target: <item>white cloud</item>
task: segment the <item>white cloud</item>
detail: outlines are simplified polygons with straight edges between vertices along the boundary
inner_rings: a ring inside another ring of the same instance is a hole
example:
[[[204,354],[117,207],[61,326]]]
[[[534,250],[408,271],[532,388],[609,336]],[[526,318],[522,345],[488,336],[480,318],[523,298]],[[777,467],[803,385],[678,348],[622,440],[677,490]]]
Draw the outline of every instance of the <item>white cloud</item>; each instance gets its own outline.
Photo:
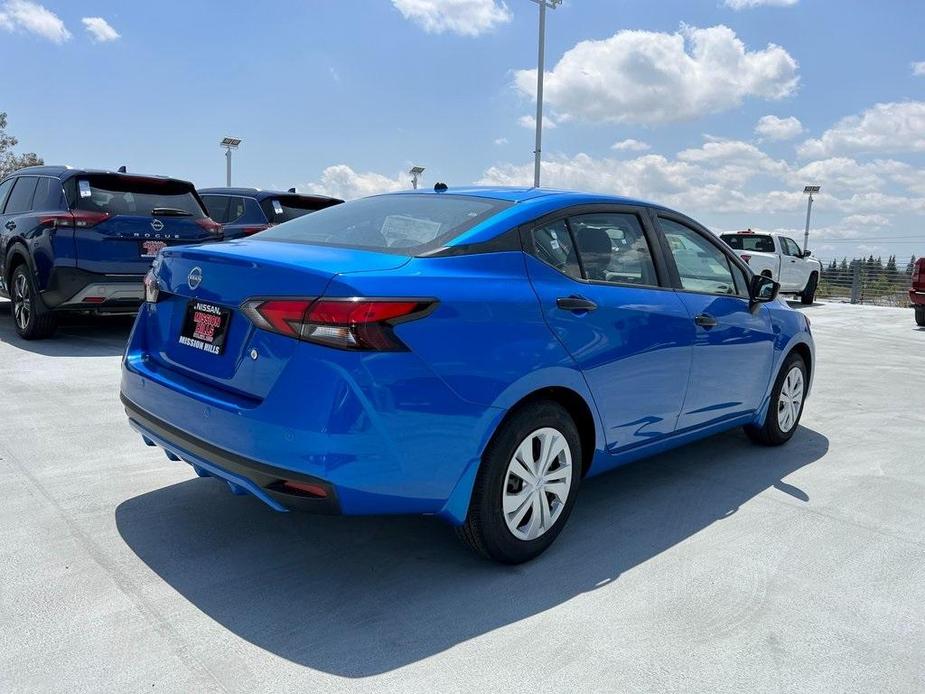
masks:
[[[23,30],[59,44],[69,40],[72,36],[58,16],[41,5],[29,0],[7,0],[0,8],[0,27],[8,31]]]
[[[804,129],[800,121],[795,117],[780,118],[773,115],[767,115],[759,119],[755,127],[755,132],[762,137],[772,140],[780,141],[792,139],[803,133]]]
[[[853,227],[874,227],[878,228],[890,226],[891,221],[887,216],[880,214],[871,214],[865,215],[858,214],[845,217],[842,221],[842,226]]]
[[[799,154],[807,158],[832,156],[836,154],[854,152],[880,153],[895,152],[899,153],[925,152],[925,102],[919,101],[880,103],[858,115],[843,118],[819,138],[806,140],[799,148]]]
[[[102,17],[85,17],[81,20],[88,33],[90,33],[94,41],[102,43],[114,41],[120,38],[120,34]]]
[[[913,75],[916,76],[925,76],[925,61],[920,62],[915,62],[911,64]]]
[[[729,8],[736,10],[750,9],[758,7],[786,7],[795,6],[799,0],[724,0],[724,5]]]
[[[417,24],[428,33],[440,34],[446,32],[450,32],[465,36],[475,37],[493,30],[497,27],[512,21],[513,15],[507,6],[503,1],[489,0],[391,0],[393,4],[405,18]]]
[[[521,127],[532,130],[535,130],[536,126],[536,118],[532,115],[525,115],[518,118],[518,123]],[[544,130],[553,129],[557,127],[558,123],[553,117],[544,114],[543,119],[543,126]]]
[[[627,139],[614,143],[610,148],[617,151],[628,151],[637,152],[650,150],[652,148],[648,143],[633,139]]]
[[[312,193],[332,196],[347,200],[382,193],[407,189],[411,187],[409,182],[404,174],[398,174],[393,178],[374,172],[358,173],[345,163],[328,167],[323,171],[319,181],[310,183],[305,186]]]
[[[781,46],[770,44],[763,50],[749,51],[731,28],[721,25],[703,29],[683,25],[673,34],[631,30],[621,31],[608,39],[582,41],[566,52],[546,77],[545,99],[561,116],[579,118],[589,122],[650,124],[683,121],[736,107],[747,97],[778,99],[794,94],[799,82],[797,61]],[[515,71],[515,86],[524,95],[535,98],[536,73],[534,69]]]
[[[509,143],[508,139],[504,137],[501,137],[494,140],[494,144],[497,146],[504,146],[508,144]]]

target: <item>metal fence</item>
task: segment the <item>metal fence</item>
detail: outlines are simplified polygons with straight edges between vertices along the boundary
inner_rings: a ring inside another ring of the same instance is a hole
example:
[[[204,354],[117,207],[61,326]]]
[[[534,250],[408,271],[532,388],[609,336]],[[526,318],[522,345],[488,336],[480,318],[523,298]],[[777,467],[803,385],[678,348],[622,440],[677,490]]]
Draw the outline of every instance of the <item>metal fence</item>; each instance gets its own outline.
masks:
[[[848,260],[825,259],[819,258],[823,268],[816,295],[818,298],[853,303],[887,306],[907,307],[910,305],[908,291],[911,285],[912,263],[898,265],[892,257],[886,262],[874,258]]]

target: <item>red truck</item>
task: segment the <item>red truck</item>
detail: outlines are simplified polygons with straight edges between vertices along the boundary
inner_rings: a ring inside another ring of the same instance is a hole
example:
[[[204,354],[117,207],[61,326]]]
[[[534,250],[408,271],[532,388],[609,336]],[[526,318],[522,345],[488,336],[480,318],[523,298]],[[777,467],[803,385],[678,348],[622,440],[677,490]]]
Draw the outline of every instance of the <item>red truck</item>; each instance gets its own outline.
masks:
[[[918,259],[915,263],[912,275],[912,285],[909,291],[909,296],[915,311],[915,320],[917,325],[925,327],[925,257]]]

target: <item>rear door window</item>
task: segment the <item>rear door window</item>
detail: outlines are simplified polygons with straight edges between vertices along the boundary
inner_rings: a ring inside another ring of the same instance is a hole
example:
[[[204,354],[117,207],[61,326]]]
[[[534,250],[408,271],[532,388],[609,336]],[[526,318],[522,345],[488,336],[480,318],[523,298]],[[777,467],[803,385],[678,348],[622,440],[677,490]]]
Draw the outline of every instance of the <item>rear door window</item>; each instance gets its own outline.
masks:
[[[573,279],[581,279],[582,277],[575,246],[565,220],[559,220],[536,227],[532,233],[533,255],[540,260]]]
[[[180,216],[198,219],[206,216],[194,194],[191,184],[170,179],[163,179],[100,174],[78,177],[77,209],[105,212],[111,215],[151,216]]]
[[[6,214],[15,214],[25,212],[31,210],[32,202],[38,179],[34,176],[22,176],[18,177],[7,202],[4,212]]]
[[[758,234],[723,234],[720,238],[735,250],[744,251],[774,253],[775,251],[773,240],[771,236]]]
[[[634,213],[613,213],[582,214],[568,219],[577,245],[579,258],[586,278],[593,281],[650,286],[658,286],[658,279],[650,250],[638,217]]]
[[[228,197],[227,223],[233,223],[239,220],[245,214],[246,208],[246,199],[240,196]]]
[[[227,221],[227,215],[229,196],[219,195],[202,195],[201,198],[205,205],[210,218],[216,222],[223,223]]]
[[[15,178],[10,178],[3,182],[0,186],[0,213],[4,212],[3,211],[4,203],[7,196],[16,180]]]
[[[281,223],[292,220],[318,210],[331,206],[332,201],[313,199],[294,195],[289,196],[276,196],[264,199],[260,204],[269,222],[274,223]]]
[[[60,210],[67,209],[61,184],[58,179],[50,177],[39,177],[37,183],[32,205],[32,210],[43,211]]]

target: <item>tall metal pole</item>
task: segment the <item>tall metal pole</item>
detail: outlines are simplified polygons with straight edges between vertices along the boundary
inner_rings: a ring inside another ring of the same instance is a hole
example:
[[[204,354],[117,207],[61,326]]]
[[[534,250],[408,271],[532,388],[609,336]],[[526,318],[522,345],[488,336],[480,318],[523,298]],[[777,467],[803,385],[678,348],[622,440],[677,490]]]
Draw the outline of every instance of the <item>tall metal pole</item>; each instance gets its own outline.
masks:
[[[540,187],[543,113],[543,96],[545,61],[545,38],[546,0],[539,0],[539,30],[537,84],[536,136],[535,137],[535,158],[534,187]]]
[[[232,184],[232,153],[231,148],[226,148],[226,186],[230,188]]]
[[[806,221],[803,249],[804,253],[807,249],[808,245],[808,239],[810,226],[811,214],[813,202],[813,193],[809,194]]]

